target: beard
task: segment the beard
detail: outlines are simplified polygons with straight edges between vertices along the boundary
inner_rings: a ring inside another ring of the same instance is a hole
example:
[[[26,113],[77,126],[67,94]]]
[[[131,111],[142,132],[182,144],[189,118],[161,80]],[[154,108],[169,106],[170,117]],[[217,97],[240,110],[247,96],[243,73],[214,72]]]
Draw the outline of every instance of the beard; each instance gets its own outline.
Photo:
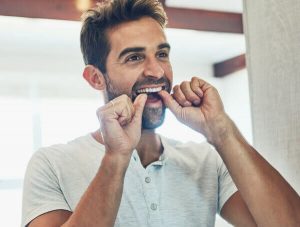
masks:
[[[141,81],[137,81],[132,88],[132,90],[130,94],[128,94],[117,89],[115,87],[107,74],[105,76],[106,89],[105,96],[105,101],[106,103],[110,101],[123,94],[127,94],[133,103],[134,101],[137,96],[136,91],[142,86],[147,85],[160,84],[164,84],[164,90],[168,91],[170,94],[171,88],[171,82],[164,76],[157,80],[156,80],[152,78],[147,78]],[[162,100],[162,106],[158,107],[148,107],[146,104],[143,111],[142,120],[142,129],[154,129],[160,126],[161,126],[164,121],[165,117],[165,112],[166,108]],[[155,94],[157,98],[161,99],[159,95]]]
[[[166,108],[164,104],[161,107],[157,108],[153,108],[145,106],[143,111],[142,120],[142,128],[145,129],[154,129],[160,126],[161,126],[164,121],[165,115],[165,110]]]

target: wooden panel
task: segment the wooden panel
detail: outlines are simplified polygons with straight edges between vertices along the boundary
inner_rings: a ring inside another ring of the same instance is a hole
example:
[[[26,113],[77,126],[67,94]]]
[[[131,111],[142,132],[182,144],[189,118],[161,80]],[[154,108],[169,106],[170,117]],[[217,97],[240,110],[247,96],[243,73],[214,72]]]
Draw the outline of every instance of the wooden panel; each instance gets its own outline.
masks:
[[[217,77],[222,77],[235,72],[239,70],[243,69],[246,67],[245,56],[244,54],[218,63],[217,63],[213,65],[214,69],[214,76]]]
[[[79,20],[82,13],[77,10],[75,5],[75,1],[65,0],[13,0],[15,1],[9,0],[0,0],[0,15],[11,16],[15,16],[35,18],[59,19],[68,20]]]
[[[178,28],[191,29],[205,31],[226,32],[243,33],[242,19],[242,15],[237,13],[218,12],[202,10],[177,8],[165,7],[165,9],[169,19],[169,23],[168,27],[173,28]],[[80,11],[76,9],[75,0],[24,0],[0,0],[0,15],[36,18],[60,19],[67,20],[79,20],[81,15]],[[91,0],[92,5],[97,1]]]
[[[177,8],[165,7],[165,9],[169,19],[168,27],[174,28],[191,29],[203,31],[225,32],[232,33],[243,33],[242,14],[236,13],[221,12],[211,11],[196,9],[191,9]]]

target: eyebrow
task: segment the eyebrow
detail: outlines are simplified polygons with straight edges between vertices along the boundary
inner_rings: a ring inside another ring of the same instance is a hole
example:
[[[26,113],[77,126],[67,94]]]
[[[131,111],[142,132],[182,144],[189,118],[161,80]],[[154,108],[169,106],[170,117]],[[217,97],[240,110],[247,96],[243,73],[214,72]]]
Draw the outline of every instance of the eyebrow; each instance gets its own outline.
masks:
[[[166,48],[170,50],[171,48],[170,44],[168,43],[161,43],[163,44],[158,45],[158,49],[162,49]]]
[[[119,54],[118,59],[122,58],[122,57],[128,53],[135,52],[141,52],[145,51],[145,48],[143,47],[128,47],[130,48],[126,48]],[[163,43],[158,45],[158,49],[162,49],[166,48],[169,49],[171,48],[169,44],[167,43]]]
[[[131,48],[126,48],[119,54],[118,59],[122,58],[122,57],[128,53],[133,52],[141,52],[145,51],[145,48],[141,47],[129,47]]]

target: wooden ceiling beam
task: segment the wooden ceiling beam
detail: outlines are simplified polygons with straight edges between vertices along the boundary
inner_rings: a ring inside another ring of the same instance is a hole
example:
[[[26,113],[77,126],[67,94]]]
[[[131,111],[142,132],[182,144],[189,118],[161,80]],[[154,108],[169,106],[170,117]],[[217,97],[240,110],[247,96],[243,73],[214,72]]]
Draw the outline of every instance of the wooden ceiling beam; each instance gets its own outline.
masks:
[[[0,15],[11,16],[23,17],[36,18],[55,19],[68,20],[79,20],[81,15],[80,11],[76,9],[75,2],[76,1],[62,0],[13,0],[15,1],[9,0],[0,0]]]
[[[227,75],[231,74],[242,69],[246,68],[246,63],[245,54],[241,54],[243,55],[240,55],[224,61],[216,63],[213,66],[214,72],[214,76],[217,77],[223,77]]]
[[[175,8],[165,6],[165,10],[168,16],[169,21],[168,23],[168,27],[173,28],[190,29],[202,31],[222,32],[231,33],[238,33],[243,34],[242,14],[238,13],[221,12],[217,11],[212,11],[197,9]]]
[[[175,8],[166,6],[164,0],[161,0],[164,6],[169,19],[168,27],[172,28],[189,29],[204,31],[224,32],[235,33],[243,33],[242,19],[242,15],[238,13],[234,13],[211,11],[197,9]],[[70,20],[80,20],[81,12],[76,7],[75,1],[65,0],[13,0],[0,0],[0,15],[25,17]],[[95,4],[96,0],[90,0],[92,6]]]

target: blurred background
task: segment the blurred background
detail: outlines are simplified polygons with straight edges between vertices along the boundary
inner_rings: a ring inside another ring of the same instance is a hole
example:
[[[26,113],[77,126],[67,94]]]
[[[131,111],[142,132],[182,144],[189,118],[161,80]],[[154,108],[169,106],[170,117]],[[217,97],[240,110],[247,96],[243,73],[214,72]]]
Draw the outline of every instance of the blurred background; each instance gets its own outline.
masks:
[[[46,146],[56,143],[64,143],[74,138],[88,133],[97,128],[99,124],[95,113],[96,109],[103,104],[101,95],[91,88],[82,77],[82,73],[84,66],[79,46],[80,20],[81,12],[95,3],[88,0],[69,1],[49,0],[20,0],[16,1],[0,0],[0,156],[0,200],[1,226],[20,226],[21,212],[22,183],[27,163],[34,152],[41,146]],[[172,47],[171,56],[174,73],[174,84],[179,83],[184,80],[188,80],[193,76],[199,76],[211,83],[219,90],[227,112],[236,123],[248,141],[253,142],[253,134],[251,118],[248,74],[245,63],[245,39],[242,21],[243,4],[242,0],[187,0],[183,1],[175,0],[162,1],[169,18],[169,25],[166,31],[168,39]],[[184,141],[202,141],[203,137],[177,122],[168,111],[165,123],[158,130],[162,135]],[[216,227],[231,226],[217,217]]]

